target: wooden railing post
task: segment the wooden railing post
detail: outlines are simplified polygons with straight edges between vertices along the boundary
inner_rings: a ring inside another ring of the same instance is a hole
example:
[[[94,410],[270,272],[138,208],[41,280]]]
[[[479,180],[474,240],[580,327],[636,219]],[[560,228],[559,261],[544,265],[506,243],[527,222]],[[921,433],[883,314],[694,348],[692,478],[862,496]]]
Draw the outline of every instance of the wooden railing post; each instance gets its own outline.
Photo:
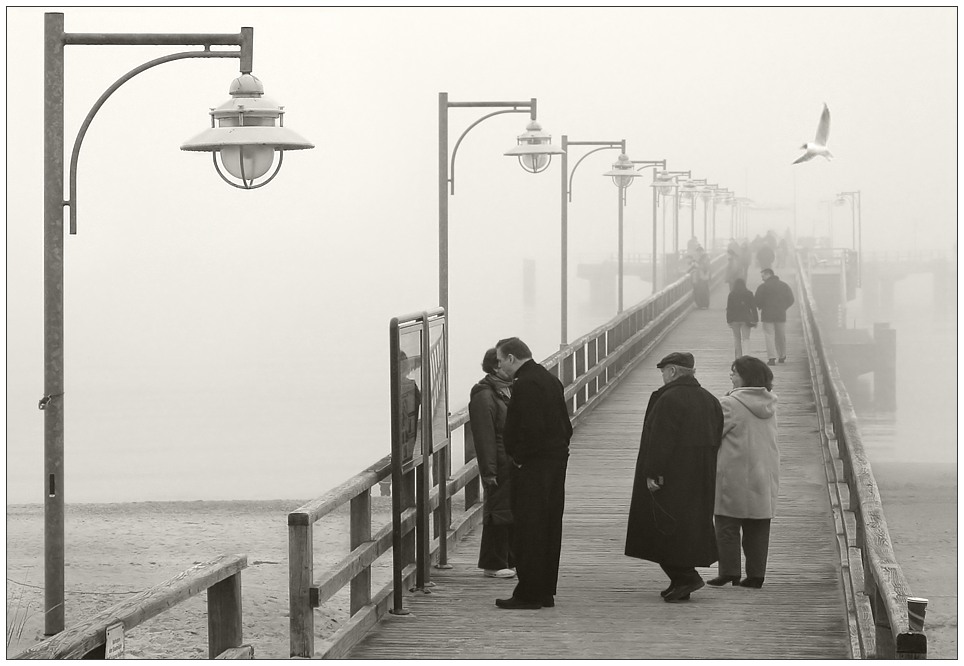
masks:
[[[289,628],[290,657],[311,658],[314,652],[314,620],[310,597],[310,589],[313,583],[313,545],[312,536],[313,528],[309,516],[304,513],[293,513],[288,515],[289,533]]]
[[[209,658],[214,659],[227,649],[240,647],[243,641],[242,610],[242,597],[241,576],[239,572],[208,588],[207,593],[208,627],[208,648]]]
[[[371,540],[372,536],[371,523],[371,490],[368,489],[350,500],[350,551]],[[350,585],[350,615],[354,615],[360,609],[371,602],[371,567],[366,567],[352,579]]]

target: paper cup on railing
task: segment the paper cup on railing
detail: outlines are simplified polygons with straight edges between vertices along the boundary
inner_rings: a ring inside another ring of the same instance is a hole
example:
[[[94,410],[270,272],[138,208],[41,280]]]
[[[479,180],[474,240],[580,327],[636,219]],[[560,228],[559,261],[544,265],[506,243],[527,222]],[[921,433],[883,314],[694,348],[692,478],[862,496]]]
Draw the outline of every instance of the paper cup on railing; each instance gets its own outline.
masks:
[[[909,627],[910,631],[923,631],[926,608],[928,600],[924,598],[914,597],[908,597],[906,600],[907,604]]]

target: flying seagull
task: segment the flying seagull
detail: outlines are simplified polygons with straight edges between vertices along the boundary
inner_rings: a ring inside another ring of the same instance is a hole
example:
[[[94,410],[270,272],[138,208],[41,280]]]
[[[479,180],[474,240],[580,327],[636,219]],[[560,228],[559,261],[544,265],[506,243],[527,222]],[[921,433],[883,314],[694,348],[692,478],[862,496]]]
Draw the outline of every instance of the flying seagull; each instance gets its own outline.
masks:
[[[825,102],[824,104],[814,141],[803,144],[800,148],[806,151],[803,155],[793,162],[793,164],[801,163],[809,160],[818,155],[822,156],[829,161],[834,157],[827,147],[830,125],[830,114],[828,106]]]

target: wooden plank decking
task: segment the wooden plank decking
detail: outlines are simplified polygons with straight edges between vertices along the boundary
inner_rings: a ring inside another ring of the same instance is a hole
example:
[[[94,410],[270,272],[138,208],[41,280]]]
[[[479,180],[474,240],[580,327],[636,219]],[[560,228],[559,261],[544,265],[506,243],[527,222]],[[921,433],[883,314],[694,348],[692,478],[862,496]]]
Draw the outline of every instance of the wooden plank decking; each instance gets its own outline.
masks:
[[[451,570],[434,570],[432,594],[412,593],[405,597],[411,616],[386,616],[348,655],[361,659],[550,658],[728,658],[825,659],[849,657],[846,611],[813,399],[797,307],[789,311],[787,364],[775,366],[775,391],[780,397],[781,481],[779,515],[773,520],[767,578],[762,590],[703,587],[688,603],[666,604],[658,594],[667,581],[657,565],[623,556],[623,545],[640,430],[648,396],[661,382],[654,363],[671,350],[689,350],[696,356],[698,380],[717,396],[729,389],[728,371],[732,358],[731,333],[724,320],[725,286],[714,292],[710,310],[692,312],[575,431],[569,464],[563,550],[556,608],[533,611],[505,611],[494,606],[494,599],[510,595],[515,581],[484,578],[476,565],[481,530],[476,530],[450,556]],[[748,353],[765,358],[762,330],[755,329]],[[700,570],[705,579],[716,575],[715,567]]]

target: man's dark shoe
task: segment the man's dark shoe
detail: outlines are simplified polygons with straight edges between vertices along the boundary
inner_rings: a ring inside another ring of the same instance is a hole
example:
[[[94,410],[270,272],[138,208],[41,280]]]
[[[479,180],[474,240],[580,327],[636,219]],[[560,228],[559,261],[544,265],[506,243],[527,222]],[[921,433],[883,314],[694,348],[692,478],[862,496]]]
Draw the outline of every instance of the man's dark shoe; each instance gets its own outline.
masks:
[[[496,599],[496,606],[503,609],[518,609],[537,610],[542,608],[542,604],[538,602],[527,602],[519,599],[513,596],[507,599]]]
[[[783,356],[778,359],[778,362],[781,364],[785,363],[786,359],[786,356]]]
[[[741,577],[739,574],[734,576],[730,575],[731,576],[719,576],[706,581],[709,586],[720,587],[725,586],[728,582],[735,586],[739,585]]]
[[[664,601],[669,602],[684,601],[683,597],[689,598],[689,594],[705,586],[705,582],[700,578],[695,580],[682,583],[675,586],[665,595]]]
[[[548,595],[542,599],[541,603],[542,607],[546,608],[550,608],[555,606],[554,598],[553,595]]]
[[[761,588],[764,582],[764,578],[748,577],[740,581],[739,585],[742,587],[754,588],[758,589]]]
[[[665,598],[668,593],[672,590],[675,584],[676,583],[670,582],[669,586],[665,589],[660,592],[660,596],[664,598]]]
[[[776,364],[776,359],[772,358],[771,358],[767,360],[767,365],[771,366],[775,366]]]

